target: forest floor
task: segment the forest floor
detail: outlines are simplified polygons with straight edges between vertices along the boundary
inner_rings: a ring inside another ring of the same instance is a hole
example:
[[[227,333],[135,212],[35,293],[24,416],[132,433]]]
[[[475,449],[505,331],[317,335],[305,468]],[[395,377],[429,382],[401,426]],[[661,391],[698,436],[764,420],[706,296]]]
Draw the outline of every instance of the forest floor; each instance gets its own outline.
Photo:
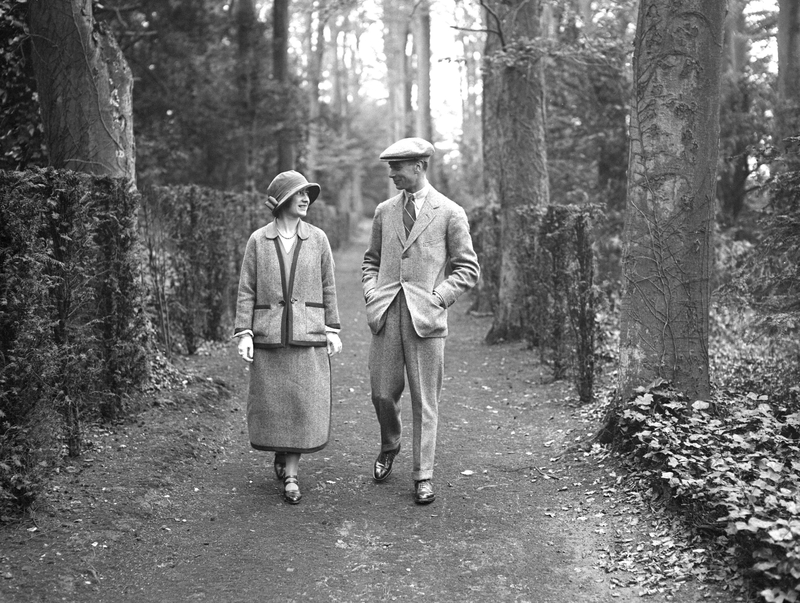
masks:
[[[533,351],[516,342],[487,347],[482,341],[492,319],[468,314],[469,299],[462,299],[451,310],[435,475],[436,502],[420,507],[412,502],[410,409],[405,405],[403,447],[389,480],[374,484],[370,471],[379,446],[378,427],[370,401],[367,362],[369,339],[359,281],[365,233],[362,227],[352,244],[335,254],[344,351],[333,358],[333,435],[325,450],[302,457],[300,469],[301,504],[286,505],[272,471],[270,455],[250,450],[245,423],[247,368],[238,358],[233,342],[207,348],[179,362],[186,386],[157,394],[143,411],[123,423],[87,426],[85,453],[78,459],[65,459],[35,511],[23,521],[6,522],[0,530],[0,601],[19,603],[55,601],[91,602],[209,601],[354,602],[388,601],[578,603],[622,601],[730,602],[747,600],[714,565],[705,548],[690,537],[676,516],[652,505],[645,492],[631,487],[611,453],[591,441],[599,426],[600,406],[579,406],[569,382],[553,382]]]

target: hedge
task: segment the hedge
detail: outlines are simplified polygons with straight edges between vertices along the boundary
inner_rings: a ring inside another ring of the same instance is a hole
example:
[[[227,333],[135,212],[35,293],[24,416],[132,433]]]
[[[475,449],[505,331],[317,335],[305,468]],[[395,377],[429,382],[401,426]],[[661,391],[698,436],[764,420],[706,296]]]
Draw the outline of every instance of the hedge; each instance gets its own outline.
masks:
[[[59,453],[59,439],[52,434],[64,431],[70,455],[78,455],[81,447],[81,416],[88,415],[114,416],[121,411],[124,395],[148,380],[148,321],[142,313],[136,219],[139,199],[120,181],[64,171],[38,169],[25,172],[0,172],[0,498],[25,508],[36,496],[42,466]]]
[[[524,336],[531,345],[539,348],[542,358],[551,368],[555,379],[562,379],[571,374],[581,401],[588,402],[593,396],[596,325],[596,304],[599,294],[593,282],[595,261],[593,249],[594,225],[601,213],[595,206],[549,205],[542,207],[520,207],[517,212],[527,234],[519,243],[517,260],[523,268]],[[488,206],[471,211],[469,215],[477,253],[482,270],[482,280],[473,310],[494,311],[500,286],[500,233],[499,206]]]

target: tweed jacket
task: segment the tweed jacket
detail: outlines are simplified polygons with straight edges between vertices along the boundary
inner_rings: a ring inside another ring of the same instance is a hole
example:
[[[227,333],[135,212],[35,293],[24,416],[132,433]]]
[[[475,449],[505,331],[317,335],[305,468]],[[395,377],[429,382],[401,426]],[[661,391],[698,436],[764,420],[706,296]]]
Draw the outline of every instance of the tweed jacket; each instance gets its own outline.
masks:
[[[431,187],[407,240],[403,224],[403,193],[383,202],[376,208],[369,245],[362,264],[362,285],[367,304],[367,320],[372,332],[376,334],[383,328],[387,309],[401,289],[404,293],[416,333],[422,337],[444,337],[448,335],[447,310],[459,296],[477,283],[480,271],[470,235],[467,217],[463,208]]]
[[[281,259],[282,251],[275,223],[270,223],[251,234],[247,243],[240,274],[234,332],[253,331],[254,348],[276,348],[288,346],[326,346],[326,327],[340,328],[334,276],[334,262],[329,242],[323,230],[300,220],[291,266],[285,267]]]

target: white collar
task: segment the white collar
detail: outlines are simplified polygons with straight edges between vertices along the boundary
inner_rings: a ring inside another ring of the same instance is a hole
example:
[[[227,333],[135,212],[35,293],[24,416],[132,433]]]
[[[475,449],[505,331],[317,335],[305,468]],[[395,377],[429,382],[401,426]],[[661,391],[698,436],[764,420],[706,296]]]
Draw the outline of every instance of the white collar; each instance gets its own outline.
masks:
[[[411,193],[407,191],[404,191],[405,197],[406,199],[410,198],[414,200],[416,206],[417,205],[426,198],[428,194],[431,187],[429,183],[421,189],[415,193]]]

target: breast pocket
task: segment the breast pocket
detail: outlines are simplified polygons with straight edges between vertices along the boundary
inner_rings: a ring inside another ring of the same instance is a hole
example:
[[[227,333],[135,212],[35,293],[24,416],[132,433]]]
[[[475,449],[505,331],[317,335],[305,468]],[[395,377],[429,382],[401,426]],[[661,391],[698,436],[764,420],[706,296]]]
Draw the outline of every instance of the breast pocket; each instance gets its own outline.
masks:
[[[325,334],[325,307],[323,303],[313,302],[306,302],[306,332],[309,334]]]
[[[440,236],[441,237],[432,237],[423,241],[422,243],[424,247],[439,247],[444,246],[446,241],[445,238]]]
[[[426,239],[422,243],[422,247],[423,261],[428,265],[437,265],[442,262],[446,252],[446,240],[442,237]]]

